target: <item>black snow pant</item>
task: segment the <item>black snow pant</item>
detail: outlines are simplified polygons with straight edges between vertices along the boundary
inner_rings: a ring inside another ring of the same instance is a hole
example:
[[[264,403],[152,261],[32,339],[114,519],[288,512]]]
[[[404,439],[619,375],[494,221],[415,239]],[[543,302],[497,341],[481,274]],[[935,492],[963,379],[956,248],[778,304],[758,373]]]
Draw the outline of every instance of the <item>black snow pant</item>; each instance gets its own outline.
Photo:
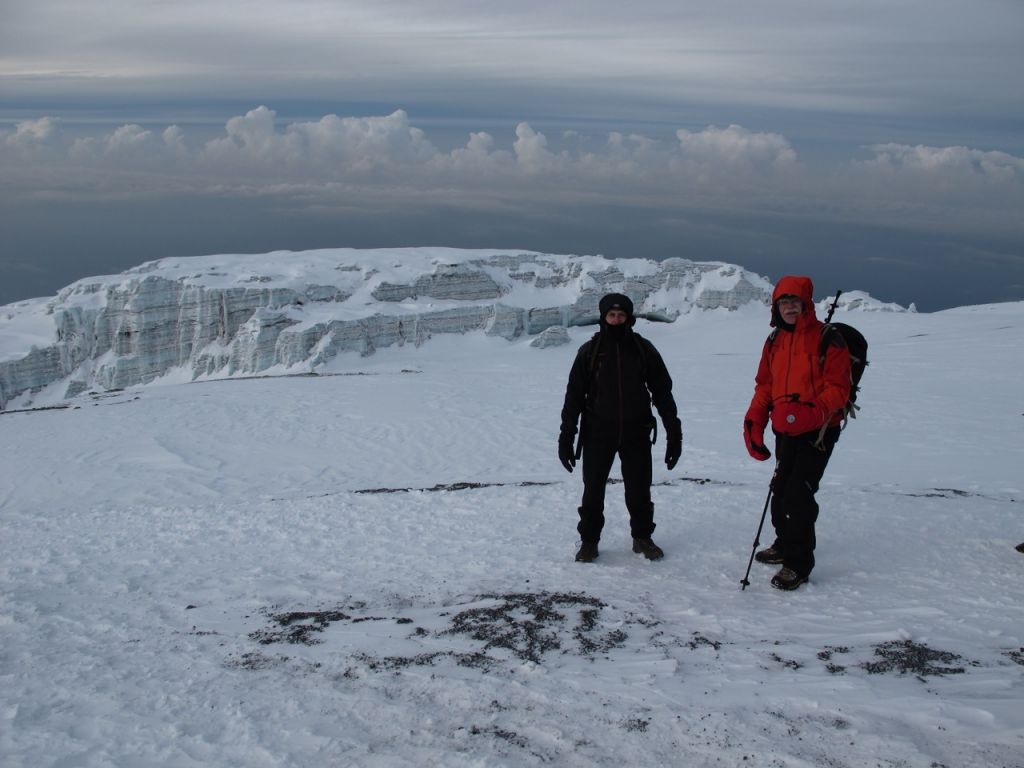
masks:
[[[805,435],[791,436],[776,434],[776,449],[777,467],[772,487],[771,518],[776,536],[774,547],[783,553],[783,565],[804,576],[809,576],[815,564],[814,551],[816,545],[815,526],[819,511],[815,496],[840,432],[840,427],[833,427],[825,431],[821,447],[816,447],[817,431]]]
[[[584,483],[584,492],[579,512],[580,520],[577,529],[583,541],[598,543],[605,522],[604,509],[606,485],[616,454],[619,456],[625,492],[625,503],[629,513],[632,538],[650,538],[655,528],[651,497],[652,469],[651,443],[649,433],[644,432],[626,439],[618,444],[602,439],[583,440],[582,471]]]

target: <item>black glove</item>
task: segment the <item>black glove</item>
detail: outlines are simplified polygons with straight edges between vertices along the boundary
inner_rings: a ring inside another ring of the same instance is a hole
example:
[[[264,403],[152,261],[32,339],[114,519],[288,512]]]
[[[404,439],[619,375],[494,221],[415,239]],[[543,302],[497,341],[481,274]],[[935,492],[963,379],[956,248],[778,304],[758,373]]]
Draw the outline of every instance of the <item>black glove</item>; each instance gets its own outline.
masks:
[[[666,444],[665,462],[668,470],[672,470],[676,465],[681,455],[682,443],[682,437],[681,433],[667,435]]]
[[[572,440],[560,439],[558,445],[558,456],[561,463],[569,473],[572,473],[576,463],[576,459],[575,452]]]

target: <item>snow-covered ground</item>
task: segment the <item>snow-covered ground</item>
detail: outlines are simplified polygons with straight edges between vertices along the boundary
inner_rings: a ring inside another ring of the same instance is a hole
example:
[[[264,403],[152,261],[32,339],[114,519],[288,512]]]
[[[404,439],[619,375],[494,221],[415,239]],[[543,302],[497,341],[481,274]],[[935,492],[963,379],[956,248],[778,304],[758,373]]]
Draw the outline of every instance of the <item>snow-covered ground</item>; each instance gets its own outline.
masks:
[[[684,456],[673,473],[656,464],[656,539],[668,555],[654,564],[631,553],[620,485],[610,488],[601,556],[593,565],[573,562],[580,477],[566,474],[555,457],[559,410],[571,358],[590,330],[571,329],[572,346],[542,350],[478,334],[334,359],[330,375],[177,383],[78,398],[66,409],[0,413],[0,766],[623,766],[1022,766],[1024,760],[1024,557],[1013,549],[1024,537],[1024,388],[1024,303],[936,313],[846,313],[872,343],[859,417],[843,435],[819,493],[818,565],[809,584],[790,594],[769,588],[770,568],[754,563],[749,588],[740,590],[772,467],[748,459],[739,433],[768,319],[764,307],[688,314],[672,324],[637,324],[662,351],[674,378],[684,429]]]

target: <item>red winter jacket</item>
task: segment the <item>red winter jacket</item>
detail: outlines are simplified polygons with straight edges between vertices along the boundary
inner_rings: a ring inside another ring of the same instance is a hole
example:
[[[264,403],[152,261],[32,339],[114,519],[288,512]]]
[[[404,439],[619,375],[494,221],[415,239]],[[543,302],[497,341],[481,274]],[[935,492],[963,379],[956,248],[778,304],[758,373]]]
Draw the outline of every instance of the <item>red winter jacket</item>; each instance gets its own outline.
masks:
[[[746,417],[762,429],[768,422],[770,411],[778,403],[789,400],[812,403],[820,408],[829,424],[840,425],[851,388],[850,360],[845,345],[830,344],[826,346],[824,363],[821,359],[823,323],[817,319],[813,301],[813,284],[809,277],[788,276],[781,279],[774,289],[772,301],[772,325],[778,325],[777,301],[784,295],[796,295],[803,301],[803,311],[792,329],[778,326],[765,343],[755,381],[755,391]]]

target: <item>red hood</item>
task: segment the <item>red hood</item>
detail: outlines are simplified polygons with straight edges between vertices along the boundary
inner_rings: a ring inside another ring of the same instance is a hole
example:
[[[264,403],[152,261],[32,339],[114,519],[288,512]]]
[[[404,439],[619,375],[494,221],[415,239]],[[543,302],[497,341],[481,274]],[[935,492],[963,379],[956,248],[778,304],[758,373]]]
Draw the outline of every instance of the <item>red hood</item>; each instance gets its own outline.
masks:
[[[776,309],[776,302],[784,295],[795,295],[803,301],[803,310],[802,317],[816,317],[813,299],[813,283],[809,277],[788,275],[781,278],[776,285],[772,297],[772,325],[775,325]]]

